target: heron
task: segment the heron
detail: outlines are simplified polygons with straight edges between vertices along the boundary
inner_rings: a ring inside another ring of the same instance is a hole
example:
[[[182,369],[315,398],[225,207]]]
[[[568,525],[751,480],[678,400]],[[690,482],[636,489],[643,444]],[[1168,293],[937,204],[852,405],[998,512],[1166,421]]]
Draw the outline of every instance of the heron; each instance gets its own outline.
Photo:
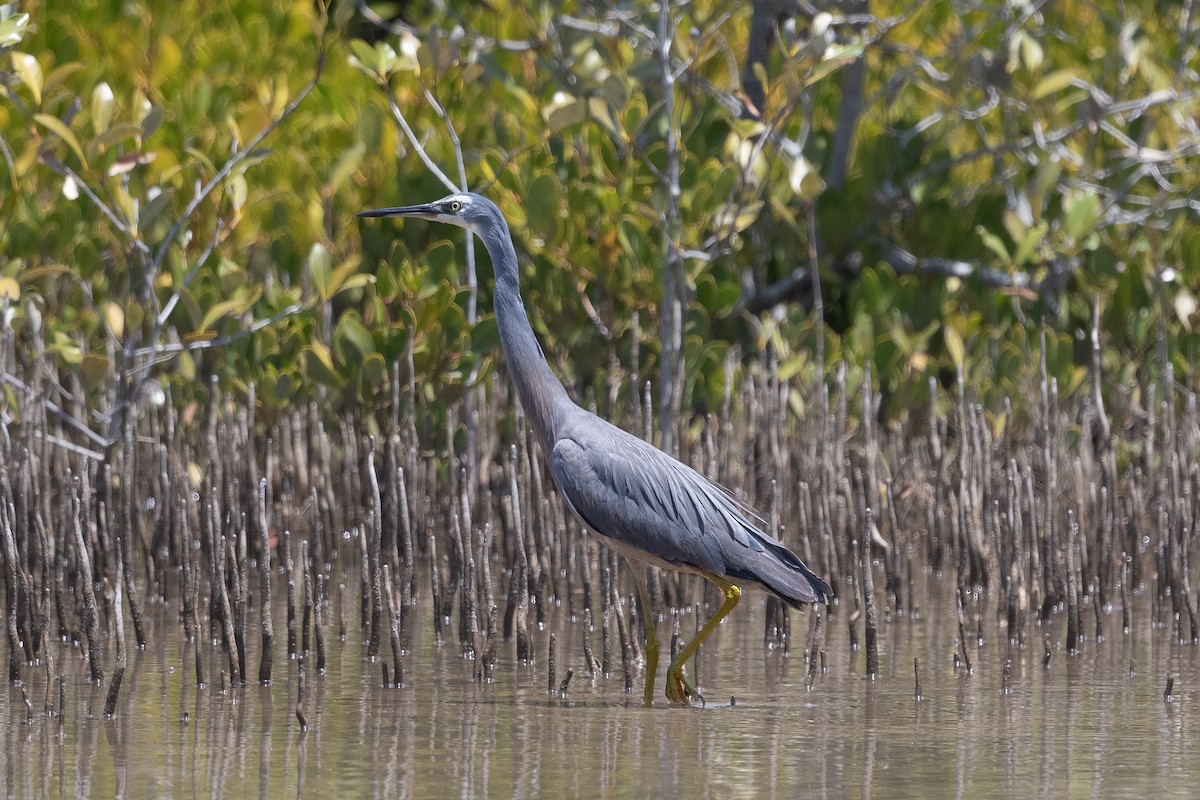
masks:
[[[547,461],[554,482],[567,506],[581,522],[630,563],[643,562],[669,570],[698,574],[719,588],[724,600],[692,640],[677,653],[667,669],[665,696],[673,706],[705,701],[685,676],[684,665],[738,603],[743,588],[763,589],[794,608],[830,601],[831,587],[780,541],[763,531],[754,512],[722,488],[686,464],[575,404],[552,371],[531,327],[520,291],[518,261],[508,225],[497,205],[479,194],[463,191],[430,203],[363,211],[356,216],[417,218],[459,226],[480,238],[491,259],[494,273],[494,312],[508,372],[529,425]],[[659,654],[659,641],[645,583],[634,571],[645,628],[646,656],[645,706],[652,707]]]

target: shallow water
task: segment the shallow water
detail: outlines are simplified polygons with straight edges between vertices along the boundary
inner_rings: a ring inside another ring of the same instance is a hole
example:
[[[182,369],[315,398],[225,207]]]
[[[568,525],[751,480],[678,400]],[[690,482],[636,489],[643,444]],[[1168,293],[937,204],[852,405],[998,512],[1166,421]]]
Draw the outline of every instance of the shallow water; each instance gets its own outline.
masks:
[[[590,680],[583,662],[583,625],[551,612],[557,643],[557,680],[575,670],[565,700],[547,694],[546,631],[536,633],[538,664],[518,665],[512,642],[501,642],[496,682],[477,685],[456,641],[435,644],[427,608],[418,607],[402,689],[383,689],[379,663],[365,660],[361,640],[330,641],[327,673],[308,676],[305,710],[311,728],[302,734],[294,714],[298,665],[276,655],[276,679],[270,687],[195,688],[190,651],[183,652],[173,609],[154,609],[148,651],[131,653],[116,720],[99,719],[107,687],[89,686],[79,650],[63,646],[58,659],[67,676],[65,719],[44,717],[45,669],[27,669],[33,723],[28,723],[20,686],[0,691],[5,753],[0,792],[9,797],[612,797],[1128,797],[1197,796],[1200,774],[1195,757],[1198,647],[1167,645],[1173,634],[1148,622],[1123,636],[1119,611],[1107,616],[1108,641],[1085,641],[1080,655],[1068,655],[1055,643],[1049,668],[1042,668],[1042,635],[1063,641],[1062,623],[1030,629],[1034,643],[1022,650],[1005,643],[986,599],[977,608],[987,638],[981,648],[972,643],[973,673],[952,666],[957,627],[946,581],[931,581],[921,614],[881,622],[879,678],[863,678],[863,655],[848,648],[844,605],[825,624],[826,669],[807,692],[804,651],[812,616],[793,614],[793,654],[763,648],[763,597],[749,594],[700,654],[700,684],[713,708],[640,708],[642,673],[636,676],[634,696],[624,694],[620,675]],[[257,674],[256,617],[247,626],[250,674]],[[920,659],[923,698],[914,700],[913,656]],[[224,663],[214,654],[206,657],[206,677],[215,677]],[[1012,659],[1011,693],[1001,692],[1004,661]],[[1168,671],[1176,678],[1172,703],[1161,697]]]

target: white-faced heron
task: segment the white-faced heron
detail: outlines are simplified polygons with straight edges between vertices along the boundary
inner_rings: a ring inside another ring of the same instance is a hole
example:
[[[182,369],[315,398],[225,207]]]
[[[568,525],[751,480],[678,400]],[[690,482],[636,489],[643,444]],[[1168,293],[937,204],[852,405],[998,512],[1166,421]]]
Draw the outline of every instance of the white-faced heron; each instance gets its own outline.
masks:
[[[489,200],[474,193],[458,193],[429,204],[381,209],[360,213],[362,217],[413,217],[457,225],[479,236],[489,253],[495,274],[494,310],[507,365],[523,409],[549,463],[552,476],[568,506],[585,524],[625,558],[702,576],[720,588],[725,600],[692,641],[677,654],[667,670],[666,696],[675,705],[702,698],[684,676],[684,664],[738,602],[742,587],[753,586],[770,592],[792,607],[828,602],[832,589],[781,542],[759,529],[753,514],[723,489],[683,463],[576,405],[551,371],[529,323],[520,292],[517,259],[507,224],[499,209]],[[643,580],[637,580],[646,632],[647,675],[643,700],[651,706],[659,651],[658,638]]]

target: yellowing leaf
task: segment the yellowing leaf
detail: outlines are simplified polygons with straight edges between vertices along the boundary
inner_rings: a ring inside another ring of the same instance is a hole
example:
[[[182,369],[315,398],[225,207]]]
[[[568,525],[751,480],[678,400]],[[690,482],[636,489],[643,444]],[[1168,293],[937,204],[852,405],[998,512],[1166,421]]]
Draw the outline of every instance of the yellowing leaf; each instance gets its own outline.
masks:
[[[1050,73],[1041,79],[1035,86],[1032,92],[1033,99],[1040,99],[1059,91],[1072,85],[1076,77],[1074,71],[1069,69],[1062,69]]]
[[[107,301],[102,307],[102,311],[106,324],[115,338],[121,339],[123,335],[125,320],[125,315],[123,309],[117,304],[111,301]]]
[[[6,299],[10,301],[15,301],[20,299],[21,292],[18,282],[12,278],[0,276],[0,299]]]

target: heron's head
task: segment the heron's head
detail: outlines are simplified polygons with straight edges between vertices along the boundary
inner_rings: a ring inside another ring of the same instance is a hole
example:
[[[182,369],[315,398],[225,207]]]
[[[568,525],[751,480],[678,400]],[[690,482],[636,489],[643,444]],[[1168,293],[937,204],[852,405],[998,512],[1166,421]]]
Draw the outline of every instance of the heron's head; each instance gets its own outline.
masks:
[[[358,217],[407,217],[431,220],[451,224],[479,233],[487,223],[494,220],[499,214],[494,205],[483,197],[473,193],[456,193],[427,204],[377,209],[358,213]]]

